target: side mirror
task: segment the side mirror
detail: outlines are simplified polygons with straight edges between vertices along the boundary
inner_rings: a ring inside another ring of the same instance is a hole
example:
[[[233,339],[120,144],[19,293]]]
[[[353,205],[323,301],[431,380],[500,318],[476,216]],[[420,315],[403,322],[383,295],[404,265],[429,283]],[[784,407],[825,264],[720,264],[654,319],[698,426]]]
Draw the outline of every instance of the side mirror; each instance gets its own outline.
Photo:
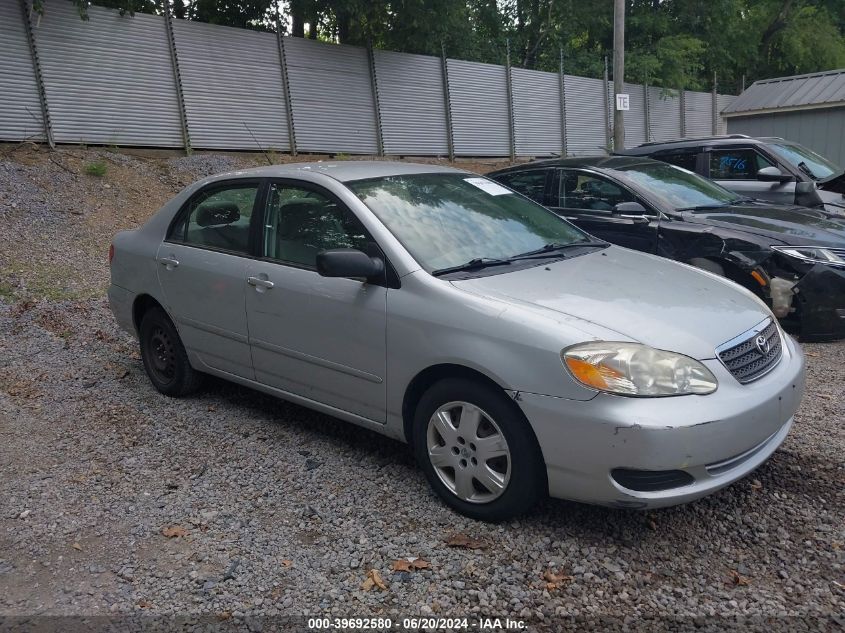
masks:
[[[766,182],[779,182],[783,183],[795,180],[793,176],[782,172],[776,166],[769,166],[763,168],[758,171],[756,176],[758,180]]]
[[[380,259],[371,257],[362,251],[354,249],[332,249],[320,251],[316,257],[316,265],[318,273],[322,276],[327,277],[363,278],[368,279],[378,276],[384,272],[384,262]]]
[[[613,212],[614,215],[621,215],[625,216],[630,215],[640,216],[647,215],[647,210],[640,202],[623,202],[615,205]]]

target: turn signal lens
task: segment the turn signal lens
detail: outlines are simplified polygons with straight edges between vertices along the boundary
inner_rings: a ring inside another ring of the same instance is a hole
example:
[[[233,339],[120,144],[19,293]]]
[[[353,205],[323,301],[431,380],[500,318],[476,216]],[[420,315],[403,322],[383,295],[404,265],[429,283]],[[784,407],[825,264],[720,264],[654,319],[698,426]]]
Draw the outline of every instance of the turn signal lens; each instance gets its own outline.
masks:
[[[109,264],[111,264],[114,257],[114,245],[110,243],[108,254],[108,260]]]
[[[591,342],[575,345],[562,351],[561,358],[574,379],[590,388],[620,395],[647,397],[654,397],[696,394],[702,395],[711,393],[717,389],[718,383],[712,373],[699,361],[683,355],[656,349],[638,343],[616,342]]]

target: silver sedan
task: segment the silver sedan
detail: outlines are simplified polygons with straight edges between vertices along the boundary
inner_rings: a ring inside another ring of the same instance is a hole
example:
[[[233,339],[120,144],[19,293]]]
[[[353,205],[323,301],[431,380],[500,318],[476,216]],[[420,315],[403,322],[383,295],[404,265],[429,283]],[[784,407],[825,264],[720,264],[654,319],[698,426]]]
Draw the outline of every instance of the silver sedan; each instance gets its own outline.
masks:
[[[780,328],[763,302],[736,284],[697,269],[614,246],[593,238],[539,205],[486,178],[451,168],[388,162],[329,162],[261,168],[211,177],[186,188],[139,229],[119,233],[112,243],[110,303],[119,324],[138,336],[145,370],[156,389],[173,397],[190,393],[207,373],[322,411],[410,444],[434,491],[456,511],[483,520],[501,520],[527,511],[544,495],[620,507],[641,508],[671,505],[702,497],[748,474],[769,457],[786,438],[803,393],[804,363],[800,348]]]

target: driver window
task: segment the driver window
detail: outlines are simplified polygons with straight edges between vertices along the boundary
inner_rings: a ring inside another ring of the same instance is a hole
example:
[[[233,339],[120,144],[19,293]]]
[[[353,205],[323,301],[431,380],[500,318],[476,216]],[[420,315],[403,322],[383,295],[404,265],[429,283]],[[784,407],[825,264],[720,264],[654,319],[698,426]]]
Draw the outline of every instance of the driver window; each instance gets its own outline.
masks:
[[[309,268],[316,268],[316,254],[322,250],[338,248],[353,248],[366,251],[371,240],[362,224],[353,214],[323,194],[312,190],[274,183],[270,186],[263,232],[264,257]]]
[[[603,178],[584,173],[564,170],[560,172],[559,197],[559,208],[585,210],[611,213],[616,205],[623,202],[636,202],[635,197],[626,190],[612,182]]]
[[[736,149],[734,150],[711,150],[710,157],[710,178],[717,180],[755,180],[757,172],[762,168],[774,165],[752,149]]]

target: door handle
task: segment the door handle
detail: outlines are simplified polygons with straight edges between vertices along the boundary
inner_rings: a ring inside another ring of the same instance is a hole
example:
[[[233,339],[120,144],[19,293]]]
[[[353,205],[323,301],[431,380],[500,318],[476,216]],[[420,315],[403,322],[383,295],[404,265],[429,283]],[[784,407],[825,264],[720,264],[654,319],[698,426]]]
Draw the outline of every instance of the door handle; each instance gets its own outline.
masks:
[[[175,268],[179,266],[179,261],[171,256],[169,257],[163,257],[158,259],[159,263],[164,266],[165,266],[169,269]]]
[[[274,287],[274,283],[266,279],[262,279],[258,277],[251,276],[247,278],[247,283],[252,286],[258,288],[271,289]]]

